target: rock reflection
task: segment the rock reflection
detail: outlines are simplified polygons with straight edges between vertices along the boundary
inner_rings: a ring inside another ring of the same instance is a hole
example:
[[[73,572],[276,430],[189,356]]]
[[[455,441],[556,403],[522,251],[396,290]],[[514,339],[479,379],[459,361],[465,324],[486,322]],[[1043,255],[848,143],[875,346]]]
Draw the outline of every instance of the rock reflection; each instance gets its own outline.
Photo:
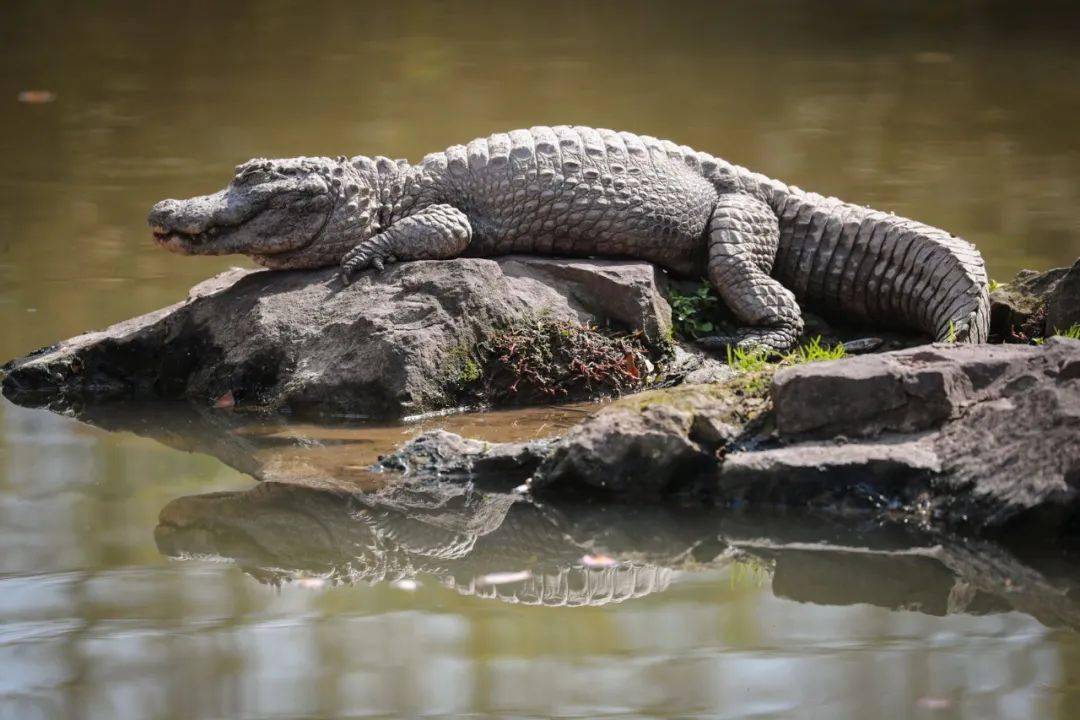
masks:
[[[712,509],[703,507],[533,503],[523,496],[462,483],[432,482],[370,472],[371,463],[413,434],[437,426],[499,442],[559,433],[588,410],[587,405],[459,415],[406,426],[301,424],[179,405],[167,413],[161,405],[122,404],[85,408],[79,419],[107,429],[132,431],[179,449],[208,454],[263,482],[249,490],[177,498],[163,507],[155,533],[159,551],[169,557],[228,559],[263,583],[314,582],[324,584],[436,582],[464,595],[513,603],[558,606],[600,606],[664,592],[681,578],[743,562],[765,571],[774,596],[823,605],[866,604],[933,615],[1022,612],[1051,627],[1080,628],[1080,580],[1074,546],[1032,552],[1007,538],[997,542],[928,531],[881,517]]]
[[[266,482],[250,491],[180,497],[164,507],[155,533],[160,552],[175,558],[210,557],[232,560],[260,582],[276,584],[318,578],[330,583],[432,581],[466,595],[515,603],[555,606],[604,606],[665,591],[681,577],[741,562],[766,571],[774,595],[802,602],[830,605],[867,604],[930,614],[1024,612],[1048,626],[1080,628],[1076,566],[1060,557],[1024,559],[993,543],[923,533],[903,526],[872,524],[854,528],[849,521],[809,516],[768,516],[680,507],[626,508],[594,505],[540,506],[517,495],[487,492],[470,486],[446,483],[407,483],[369,493],[337,491]],[[590,559],[598,555],[612,558],[600,568]]]

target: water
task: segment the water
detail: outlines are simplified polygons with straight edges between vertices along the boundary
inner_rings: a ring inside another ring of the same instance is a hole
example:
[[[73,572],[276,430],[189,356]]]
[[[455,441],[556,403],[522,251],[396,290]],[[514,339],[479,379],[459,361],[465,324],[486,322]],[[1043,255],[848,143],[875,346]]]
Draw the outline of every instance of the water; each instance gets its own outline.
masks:
[[[696,515],[660,509],[532,508],[481,495],[437,499],[454,510],[438,514],[387,492],[363,467],[418,428],[318,427],[162,408],[131,408],[78,420],[1,403],[0,412],[0,717],[236,717],[378,715],[837,717],[1072,717],[1080,712],[1080,657],[1074,563],[886,529],[837,527],[813,518]],[[179,6],[8,2],[0,17],[0,359],[176,301],[193,283],[242,259],[169,257],[151,244],[143,220],[152,201],[218,189],[236,163],[257,155],[381,153],[412,158],[492,131],[542,123],[577,122],[668,136],[789,182],[940,225],[976,242],[999,281],[1021,268],[1070,264],[1080,253],[1079,47],[1069,29],[1076,12],[1062,3],[1029,12],[1006,3],[813,5],[809,3],[503,3],[483,9],[457,4],[190,3]],[[557,433],[584,411],[573,409],[429,421],[497,439]],[[524,602],[587,583],[621,601],[563,608]],[[19,102],[25,90],[48,90],[52,102]],[[518,572],[517,581],[484,586],[485,576]],[[416,571],[417,588],[393,582]]]

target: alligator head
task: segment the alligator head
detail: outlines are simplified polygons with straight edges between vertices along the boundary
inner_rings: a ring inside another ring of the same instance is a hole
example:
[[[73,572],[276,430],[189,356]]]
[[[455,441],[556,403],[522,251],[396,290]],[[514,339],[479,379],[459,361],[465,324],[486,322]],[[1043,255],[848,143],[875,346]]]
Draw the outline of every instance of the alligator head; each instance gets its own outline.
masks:
[[[155,241],[167,250],[184,255],[246,254],[267,267],[292,269],[333,265],[349,248],[378,230],[379,182],[377,164],[368,158],[299,158],[271,160],[255,159],[239,165],[231,183],[219,192],[184,200],[166,199],[154,205],[148,219]]]

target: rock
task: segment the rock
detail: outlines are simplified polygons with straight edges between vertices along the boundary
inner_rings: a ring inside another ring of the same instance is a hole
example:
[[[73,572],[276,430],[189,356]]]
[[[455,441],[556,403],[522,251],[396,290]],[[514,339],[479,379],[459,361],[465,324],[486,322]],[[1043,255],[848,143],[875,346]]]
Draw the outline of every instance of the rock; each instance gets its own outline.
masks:
[[[654,498],[678,490],[685,490],[716,465],[716,451],[739,435],[743,420],[739,400],[722,385],[700,385],[645,393],[620,400],[569,431],[562,439],[551,447],[550,453],[533,477],[531,490],[539,496],[596,494],[626,498]]]
[[[799,366],[778,372],[772,385],[776,427],[782,440],[798,443],[756,458],[752,454],[730,454],[726,460],[738,477],[749,466],[760,480],[768,477],[783,490],[796,466],[821,458],[822,466],[829,467],[865,453],[865,476],[872,479],[878,467],[899,468],[894,461],[911,463],[912,479],[933,475],[932,491],[937,510],[951,521],[985,528],[1003,526],[1034,510],[1048,518],[1047,529],[1074,523],[1080,501],[1080,347],[1080,341],[1051,337],[1043,346],[937,345],[880,355]],[[919,433],[918,448],[909,447],[882,467],[882,439],[832,449],[803,438],[866,437],[880,433]],[[901,501],[910,500],[911,488],[906,488]],[[890,488],[874,486],[886,495]]]
[[[723,462],[719,482],[723,501],[738,504],[747,503],[773,505],[841,504],[853,493],[858,495],[871,488],[874,496],[910,499],[929,489],[929,480],[940,472],[942,464],[933,447],[925,438],[909,439],[903,436],[866,443],[806,443],[766,450],[730,453]],[[877,498],[858,496],[855,501],[873,501]]]
[[[1060,331],[1065,331],[1075,325],[1080,324],[1080,260],[1077,261],[1060,280],[1047,298],[1046,323],[1046,333],[1050,334]]]
[[[1026,341],[1031,338],[1042,337],[1045,333],[1044,314],[1048,298],[1052,296],[1058,285],[1069,271],[1069,268],[1056,268],[1043,272],[1022,269],[1010,283],[998,286],[991,294],[990,335],[996,341]]]
[[[733,507],[788,506],[838,512],[858,510],[917,520],[969,527],[981,532],[1006,532],[1024,522],[1034,536],[1076,531],[1080,518],[1080,341],[1052,337],[1043,345],[933,345],[881,354],[794,366],[776,372],[771,389],[772,405],[764,398],[768,375],[744,375],[720,384],[681,387],[623,397],[537,452],[545,455],[533,474],[531,492],[548,500],[585,494],[641,502],[680,493],[707,496]],[[535,455],[526,463],[512,464],[510,483],[524,480]],[[512,458],[520,449],[506,448]]]
[[[642,332],[649,344],[659,348],[670,331],[670,310],[657,288],[657,270],[648,263],[511,257],[402,263],[379,274],[366,272],[352,286],[342,287],[333,268],[306,272],[230,271],[194,288],[186,301],[37,352],[4,366],[3,394],[21,404],[68,404],[117,398],[193,398],[208,405],[229,396],[238,410],[245,407],[393,418],[445,408],[454,402],[449,358],[456,352],[462,356],[491,329],[542,312],[548,317]]]
[[[441,429],[423,433],[401,447],[398,451],[380,460],[376,467],[380,470],[393,470],[405,473],[444,478],[464,478],[495,481],[506,489],[512,488],[533,473],[547,455],[550,443],[544,440],[519,443],[491,443],[467,438]]]
[[[702,384],[719,383],[730,379],[735,376],[735,372],[731,367],[712,356],[706,355],[693,348],[680,344],[675,346],[673,357],[668,363],[666,370],[666,374],[672,382],[678,381],[687,384]]]
[[[977,402],[1002,397],[1039,383],[1033,372],[1051,372],[1044,379],[1053,383],[1057,367],[1074,362],[1072,344],[1055,341],[1050,348],[1012,345],[962,345],[938,344],[877,355],[801,365],[779,371],[773,381],[772,393],[778,430],[782,436],[872,436],[884,431],[911,432],[936,427],[948,419],[958,417],[965,408]]]

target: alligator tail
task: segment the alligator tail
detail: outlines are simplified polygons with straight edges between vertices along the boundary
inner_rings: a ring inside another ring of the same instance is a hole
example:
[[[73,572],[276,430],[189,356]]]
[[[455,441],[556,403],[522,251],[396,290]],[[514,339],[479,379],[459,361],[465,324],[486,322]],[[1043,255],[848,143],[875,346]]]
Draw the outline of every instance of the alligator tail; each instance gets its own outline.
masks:
[[[783,188],[784,192],[772,192],[769,199],[780,220],[780,245],[772,274],[809,305],[846,318],[924,330],[938,341],[985,342],[988,334],[989,304],[986,270],[981,256],[972,244],[939,229],[915,221],[792,188]]]

